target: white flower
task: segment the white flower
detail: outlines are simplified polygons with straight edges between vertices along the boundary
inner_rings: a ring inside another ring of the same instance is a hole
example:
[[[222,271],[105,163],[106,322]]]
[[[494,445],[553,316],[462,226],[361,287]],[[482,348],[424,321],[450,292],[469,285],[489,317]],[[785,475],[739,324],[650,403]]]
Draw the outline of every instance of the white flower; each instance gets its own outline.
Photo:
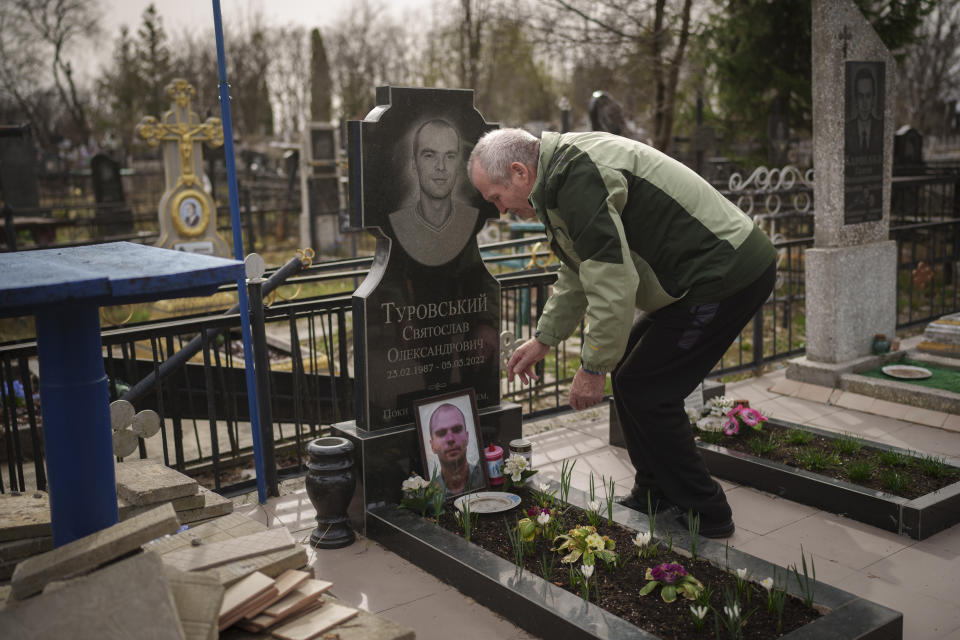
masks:
[[[537,487],[538,491],[542,493],[547,493],[549,489],[549,484],[544,482],[538,482]]]
[[[747,577],[748,573],[748,569],[746,568],[741,568],[736,570],[737,577],[741,580],[745,580]]]
[[[720,417],[724,415],[732,409],[734,404],[733,399],[722,396],[718,396],[708,400],[707,405],[711,416]]]
[[[504,473],[510,476],[513,482],[520,482],[522,479],[522,472],[527,469],[527,460],[521,455],[517,454],[513,454],[505,461],[503,468]]]
[[[550,522],[551,518],[550,514],[545,512],[541,512],[537,517],[537,523],[542,526],[546,525]]]
[[[761,586],[769,592],[772,588],[774,584],[772,577],[768,577],[760,582]]]
[[[730,620],[739,619],[740,613],[738,604],[735,604],[731,607],[723,606],[724,613]]]
[[[702,414],[697,409],[690,407],[685,408],[688,419],[691,423],[696,423]]]
[[[585,565],[585,564],[580,567],[581,572],[585,579],[589,580],[593,574],[594,570],[594,565]]]
[[[721,432],[723,429],[724,419],[721,417],[715,416],[711,414],[697,421],[696,424],[697,428],[702,431]]]
[[[597,513],[601,509],[601,503],[598,499],[589,501],[587,506],[588,510]]]
[[[415,474],[402,482],[402,490],[405,492],[416,492],[430,485],[427,481]]]
[[[650,542],[651,538],[651,532],[638,532],[636,535],[634,542],[633,540],[634,545],[640,548],[644,547]]]
[[[709,610],[706,606],[691,606],[690,609],[693,614],[698,620],[702,620],[707,614]]]

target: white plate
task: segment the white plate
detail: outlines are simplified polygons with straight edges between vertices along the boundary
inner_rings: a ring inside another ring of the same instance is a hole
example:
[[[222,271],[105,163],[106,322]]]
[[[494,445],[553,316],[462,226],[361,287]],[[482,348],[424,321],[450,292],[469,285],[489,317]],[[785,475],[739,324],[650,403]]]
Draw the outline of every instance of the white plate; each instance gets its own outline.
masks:
[[[913,379],[915,380],[928,378],[932,376],[932,372],[925,368],[916,366],[896,364],[898,365],[890,365],[886,366],[881,369],[883,373],[894,378],[905,379]]]
[[[520,504],[521,499],[518,495],[510,493],[486,491],[469,494],[459,497],[454,500],[454,505],[459,511],[463,511],[463,506],[465,501],[469,500],[469,505],[471,513],[495,513],[508,510]]]

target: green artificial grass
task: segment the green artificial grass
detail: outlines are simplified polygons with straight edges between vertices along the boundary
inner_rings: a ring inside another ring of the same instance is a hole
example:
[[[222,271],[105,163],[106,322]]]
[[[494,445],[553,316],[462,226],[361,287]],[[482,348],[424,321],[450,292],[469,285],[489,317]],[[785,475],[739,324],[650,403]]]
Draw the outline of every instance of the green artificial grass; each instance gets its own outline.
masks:
[[[930,388],[935,388],[955,393],[960,393],[960,371],[936,367],[924,362],[904,359],[895,364],[916,366],[928,369],[933,375],[929,378],[916,380],[895,378],[884,374],[880,367],[860,374],[874,378],[897,381]]]

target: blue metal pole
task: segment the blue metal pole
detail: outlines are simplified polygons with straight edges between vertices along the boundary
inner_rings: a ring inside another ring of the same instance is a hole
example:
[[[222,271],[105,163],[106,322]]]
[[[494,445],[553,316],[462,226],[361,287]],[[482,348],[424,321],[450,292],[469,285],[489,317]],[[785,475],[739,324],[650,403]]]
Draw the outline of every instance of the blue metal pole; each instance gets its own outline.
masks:
[[[229,89],[227,78],[220,6],[219,0],[212,0],[219,74],[219,93],[224,133],[224,146],[228,184],[234,251],[236,260],[243,260],[242,229],[240,219],[232,129]],[[266,504],[267,494],[259,419],[259,412],[250,323],[250,317],[245,278],[241,277],[238,281],[238,299],[240,310],[245,366],[245,374],[253,442],[258,498],[259,504]]]

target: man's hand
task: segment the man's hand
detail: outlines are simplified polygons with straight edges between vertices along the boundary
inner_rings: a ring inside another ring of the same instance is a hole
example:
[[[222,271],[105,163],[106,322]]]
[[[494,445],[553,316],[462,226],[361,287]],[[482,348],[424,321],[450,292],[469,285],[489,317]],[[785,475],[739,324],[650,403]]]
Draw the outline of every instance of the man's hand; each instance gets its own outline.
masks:
[[[581,368],[576,373],[570,389],[569,400],[569,404],[573,409],[578,410],[589,408],[599,403],[603,398],[606,379],[606,374],[597,374],[589,373]]]
[[[513,382],[514,376],[519,375],[521,382],[526,385],[532,380],[539,380],[533,370],[533,366],[542,360],[551,348],[532,337],[514,351],[508,363],[507,370],[508,382]]]

